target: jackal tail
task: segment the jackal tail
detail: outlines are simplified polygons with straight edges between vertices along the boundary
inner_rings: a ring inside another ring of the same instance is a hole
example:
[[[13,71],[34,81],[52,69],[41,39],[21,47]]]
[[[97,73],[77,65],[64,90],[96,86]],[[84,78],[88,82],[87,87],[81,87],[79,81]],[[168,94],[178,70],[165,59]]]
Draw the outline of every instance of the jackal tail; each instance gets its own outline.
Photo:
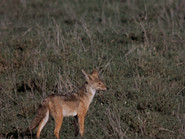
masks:
[[[44,102],[40,104],[38,110],[37,114],[35,118],[26,130],[25,133],[27,133],[35,129],[41,122],[45,117],[47,113],[48,109],[47,104],[46,106],[46,102]]]

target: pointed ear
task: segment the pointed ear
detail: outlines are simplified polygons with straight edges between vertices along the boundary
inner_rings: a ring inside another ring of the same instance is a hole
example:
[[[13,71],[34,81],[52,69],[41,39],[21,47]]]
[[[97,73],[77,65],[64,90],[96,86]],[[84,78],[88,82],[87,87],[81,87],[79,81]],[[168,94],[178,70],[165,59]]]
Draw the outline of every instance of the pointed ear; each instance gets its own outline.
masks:
[[[98,71],[95,69],[93,69],[92,74],[92,76],[94,76],[98,78]]]
[[[82,71],[82,72],[85,76],[86,81],[87,81],[92,79],[91,75],[90,75],[83,70]]]

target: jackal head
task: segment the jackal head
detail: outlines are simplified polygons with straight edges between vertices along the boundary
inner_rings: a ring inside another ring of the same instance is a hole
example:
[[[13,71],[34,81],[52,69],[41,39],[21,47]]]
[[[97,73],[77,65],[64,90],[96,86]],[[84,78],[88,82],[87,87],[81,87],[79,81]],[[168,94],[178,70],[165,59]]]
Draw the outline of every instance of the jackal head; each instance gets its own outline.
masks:
[[[98,71],[95,69],[94,69],[91,75],[87,73],[83,70],[82,71],[85,76],[85,78],[87,82],[91,89],[96,90],[107,90],[108,89],[104,84],[99,78],[98,75]]]

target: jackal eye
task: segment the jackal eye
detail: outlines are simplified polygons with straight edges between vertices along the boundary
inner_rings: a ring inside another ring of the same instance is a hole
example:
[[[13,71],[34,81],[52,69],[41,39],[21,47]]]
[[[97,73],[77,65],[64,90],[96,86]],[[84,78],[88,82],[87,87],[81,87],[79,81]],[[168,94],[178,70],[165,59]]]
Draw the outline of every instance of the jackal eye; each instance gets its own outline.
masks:
[[[98,85],[101,85],[101,82],[99,82]]]

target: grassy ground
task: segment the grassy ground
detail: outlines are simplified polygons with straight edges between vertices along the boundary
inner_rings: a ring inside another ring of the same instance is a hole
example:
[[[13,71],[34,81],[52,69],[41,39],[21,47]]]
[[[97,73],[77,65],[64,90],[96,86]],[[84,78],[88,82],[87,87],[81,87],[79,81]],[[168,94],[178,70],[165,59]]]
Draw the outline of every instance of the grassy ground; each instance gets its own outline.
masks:
[[[81,86],[85,81],[81,71],[83,69],[90,73],[93,68],[97,68],[101,74],[101,78],[111,90],[104,92],[98,92],[95,97],[86,116],[85,125],[85,139],[110,139],[135,138],[178,139],[185,138],[185,65],[185,0],[155,0],[151,1],[147,0],[63,0],[37,0],[33,1],[21,0],[14,0],[10,1],[2,0],[0,6],[0,118],[0,138],[35,138],[36,129],[31,136],[25,136],[21,134],[31,122],[36,114],[37,108],[42,99],[49,94],[56,93],[67,93]],[[74,138],[73,118],[65,118],[60,135],[61,138]],[[43,130],[41,137],[47,139],[54,138],[53,132],[54,128],[54,121],[52,116]]]

